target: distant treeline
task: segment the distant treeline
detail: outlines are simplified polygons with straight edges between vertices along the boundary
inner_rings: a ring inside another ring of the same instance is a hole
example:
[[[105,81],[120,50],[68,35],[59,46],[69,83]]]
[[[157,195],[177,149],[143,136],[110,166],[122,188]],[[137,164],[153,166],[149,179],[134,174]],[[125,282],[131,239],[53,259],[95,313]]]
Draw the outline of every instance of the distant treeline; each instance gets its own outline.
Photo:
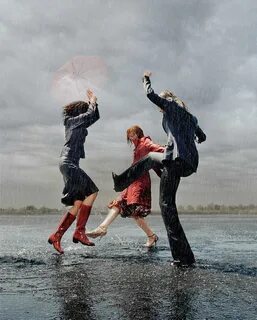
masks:
[[[48,208],[43,206],[43,207],[38,208],[32,205],[28,205],[28,206],[17,209],[13,208],[0,208],[0,214],[55,214],[60,212],[62,210],[58,209]]]
[[[224,205],[214,204],[212,203],[205,206],[201,205],[194,206],[190,205],[186,206],[178,206],[178,211],[182,213],[197,213],[202,214],[200,213],[209,214],[215,213],[218,214],[257,214],[257,205],[250,204],[248,205]]]
[[[32,215],[51,214],[58,214],[62,213],[68,209],[64,208],[58,208],[60,209],[54,208],[49,208],[44,206],[37,208],[36,206],[32,205],[28,205],[28,206],[20,208],[11,208],[13,207],[5,208],[0,208],[0,215],[8,214],[27,215]],[[106,214],[107,211],[101,210],[100,210],[97,208],[93,208],[92,211],[93,214],[98,213],[102,214]]]
[[[178,206],[178,210],[179,214],[184,214],[182,213],[189,214],[257,214],[257,205],[249,204],[251,205],[227,205],[209,204],[205,206],[201,205],[193,206],[192,205],[182,206],[183,205]],[[22,208],[17,209],[13,208],[0,208],[0,214],[24,214],[28,215],[39,214],[56,214],[60,213],[64,211],[63,209],[56,209],[51,208],[43,207],[38,208],[33,205],[29,205]],[[93,208],[92,214],[101,214],[105,215],[108,211],[105,209]],[[152,214],[160,214],[160,210],[156,211],[153,211]]]

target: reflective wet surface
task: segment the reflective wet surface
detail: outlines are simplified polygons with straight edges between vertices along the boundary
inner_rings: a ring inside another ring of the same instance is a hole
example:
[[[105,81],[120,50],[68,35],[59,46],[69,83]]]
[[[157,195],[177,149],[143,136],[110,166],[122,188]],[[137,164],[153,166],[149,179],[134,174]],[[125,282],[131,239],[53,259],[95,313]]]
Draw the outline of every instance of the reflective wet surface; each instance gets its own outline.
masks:
[[[62,242],[65,252],[62,256],[58,255],[47,242],[47,238],[59,221],[60,216],[0,216],[0,265],[1,269],[0,286],[0,320],[23,319],[63,319],[67,320],[82,319],[238,319],[257,319],[256,299],[257,295],[257,216],[215,216],[187,215],[181,216],[181,220],[197,260],[196,267],[187,269],[178,269],[170,266],[171,257],[161,217],[149,217],[149,223],[160,238],[156,249],[148,251],[143,246],[146,241],[144,234],[130,219],[117,219],[110,228],[106,236],[95,241],[96,245],[94,248],[71,243],[73,227],[65,234]],[[89,228],[95,227],[104,217],[99,214],[90,218]]]

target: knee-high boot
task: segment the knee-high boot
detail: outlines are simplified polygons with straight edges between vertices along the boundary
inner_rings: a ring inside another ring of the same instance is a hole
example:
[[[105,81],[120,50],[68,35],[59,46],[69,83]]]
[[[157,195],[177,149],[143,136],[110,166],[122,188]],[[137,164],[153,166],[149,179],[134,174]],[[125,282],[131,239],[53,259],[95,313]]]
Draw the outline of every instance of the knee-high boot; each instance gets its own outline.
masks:
[[[53,245],[56,250],[61,254],[65,253],[61,247],[61,239],[64,234],[71,225],[75,219],[76,217],[70,213],[68,211],[63,217],[55,233],[51,234],[48,240],[49,243]]]
[[[80,242],[81,243],[84,245],[90,246],[94,246],[95,244],[89,240],[85,233],[85,227],[89,217],[92,207],[93,206],[83,205],[82,205],[78,214],[77,218],[77,222],[75,231],[73,235],[73,242],[76,243]]]
[[[131,166],[129,168],[119,175],[112,173],[112,177],[114,182],[114,190],[117,192],[121,191],[128,187],[131,183],[138,179],[141,175],[153,168],[155,163],[154,162],[149,156],[146,156]]]

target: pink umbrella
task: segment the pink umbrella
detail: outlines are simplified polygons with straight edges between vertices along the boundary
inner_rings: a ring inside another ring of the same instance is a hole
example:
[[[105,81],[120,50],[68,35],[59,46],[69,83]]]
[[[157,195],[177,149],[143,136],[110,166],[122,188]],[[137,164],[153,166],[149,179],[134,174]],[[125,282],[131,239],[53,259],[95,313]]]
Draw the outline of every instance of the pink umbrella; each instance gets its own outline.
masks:
[[[75,56],[58,69],[54,74],[52,87],[54,96],[59,102],[64,104],[68,103],[72,101],[80,100],[84,100],[86,97],[86,90],[89,88],[96,92],[96,95],[99,88],[104,85],[104,84],[107,79],[107,68],[105,63],[103,59],[97,56]]]

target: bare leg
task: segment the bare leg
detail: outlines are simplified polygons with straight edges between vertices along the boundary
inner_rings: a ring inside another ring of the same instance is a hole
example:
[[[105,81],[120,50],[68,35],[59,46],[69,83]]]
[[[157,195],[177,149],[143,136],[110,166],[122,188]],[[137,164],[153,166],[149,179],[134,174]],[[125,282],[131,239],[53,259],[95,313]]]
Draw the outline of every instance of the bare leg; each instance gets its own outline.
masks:
[[[70,214],[74,215],[76,217],[80,208],[82,204],[82,201],[78,200],[76,202],[75,200],[73,207],[69,210]]]
[[[91,231],[88,231],[87,234],[90,237],[94,238],[101,237],[107,234],[107,229],[110,224],[116,219],[119,214],[119,208],[114,206],[109,211],[106,217],[102,223],[95,229]]]
[[[83,206],[84,205],[92,206],[98,194],[97,192],[93,194],[92,194],[86,198],[85,199],[83,202]]]
[[[150,228],[144,218],[138,217],[134,217],[134,219],[136,223],[146,234],[148,238],[147,242],[146,242],[145,246],[149,248],[155,245],[158,239],[157,235],[153,233],[152,229]]]
[[[100,226],[103,227],[107,228],[116,218],[119,214],[119,212],[120,212],[118,207],[114,207],[110,209],[109,210],[109,211],[106,217],[102,223],[101,222]]]
[[[144,218],[138,217],[133,217],[137,225],[144,231],[147,236],[149,236],[153,235],[153,231],[152,230],[148,225]]]

